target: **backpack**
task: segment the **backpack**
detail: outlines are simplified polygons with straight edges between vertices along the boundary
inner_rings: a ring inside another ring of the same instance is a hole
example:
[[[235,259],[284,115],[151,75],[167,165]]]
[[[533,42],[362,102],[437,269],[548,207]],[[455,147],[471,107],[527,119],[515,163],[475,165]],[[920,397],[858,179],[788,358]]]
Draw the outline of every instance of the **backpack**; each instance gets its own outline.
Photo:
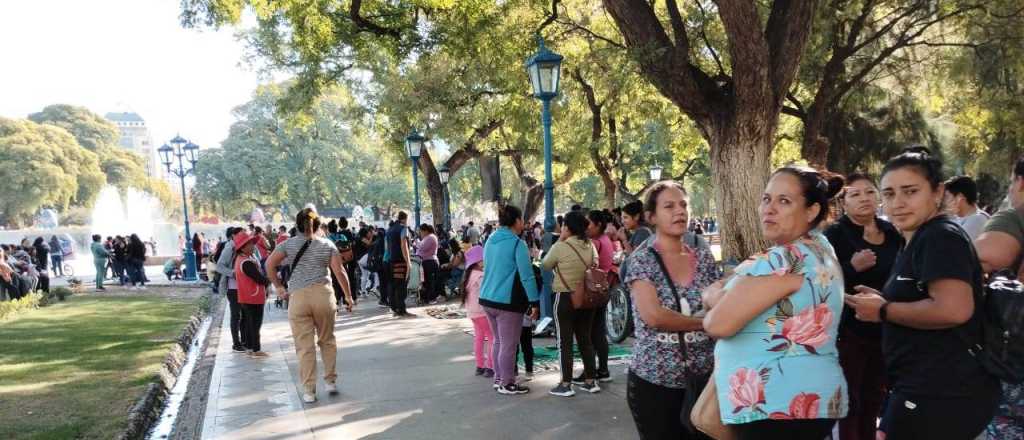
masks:
[[[971,342],[962,331],[956,333],[971,346],[968,350],[982,365],[986,371],[1006,383],[1017,384],[1024,382],[1024,285],[1008,272],[1004,271],[991,276],[984,289],[984,297],[977,302],[981,308],[981,316],[982,338],[980,342]]]
[[[599,308],[607,304],[609,299],[610,282],[608,272],[602,270],[597,267],[597,256],[587,268],[584,273],[584,279],[571,293],[571,301],[574,309],[592,309]],[[578,257],[583,264],[587,265],[581,254],[571,245],[567,245]],[[555,272],[559,277],[564,285],[568,285],[560,271],[556,270]],[[593,244],[591,248],[593,251]],[[596,249],[594,253],[596,256]]]

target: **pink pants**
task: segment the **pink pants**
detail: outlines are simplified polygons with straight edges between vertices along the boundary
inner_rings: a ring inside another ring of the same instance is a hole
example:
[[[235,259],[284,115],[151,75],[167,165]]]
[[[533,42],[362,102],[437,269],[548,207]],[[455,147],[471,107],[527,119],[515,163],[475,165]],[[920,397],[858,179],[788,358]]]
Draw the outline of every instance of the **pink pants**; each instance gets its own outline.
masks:
[[[490,349],[493,338],[489,323],[486,316],[481,316],[471,319],[474,329],[474,352],[476,360],[476,364],[477,368],[493,368]]]

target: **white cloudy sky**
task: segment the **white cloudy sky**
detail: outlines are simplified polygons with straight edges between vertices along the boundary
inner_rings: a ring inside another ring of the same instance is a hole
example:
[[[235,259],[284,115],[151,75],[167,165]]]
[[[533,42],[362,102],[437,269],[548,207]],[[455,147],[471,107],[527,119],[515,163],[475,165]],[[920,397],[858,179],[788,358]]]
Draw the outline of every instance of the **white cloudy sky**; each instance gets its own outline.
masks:
[[[229,30],[222,31],[183,29],[178,22],[179,0],[32,0],[28,1],[3,1],[0,11],[0,117],[20,118],[56,102],[84,106],[100,114],[112,111],[135,111],[145,118],[158,145],[179,133],[204,147],[218,147],[233,120],[230,109],[245,102],[259,82],[256,73],[239,65],[244,49]]]

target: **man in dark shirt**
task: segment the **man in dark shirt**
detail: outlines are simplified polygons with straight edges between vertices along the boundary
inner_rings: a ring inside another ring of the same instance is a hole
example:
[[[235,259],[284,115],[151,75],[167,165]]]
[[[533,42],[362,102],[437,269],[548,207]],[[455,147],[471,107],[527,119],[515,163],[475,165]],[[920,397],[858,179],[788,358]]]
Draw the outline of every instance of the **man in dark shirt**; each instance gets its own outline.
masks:
[[[409,316],[406,310],[407,283],[410,264],[409,236],[406,224],[408,215],[405,211],[399,211],[395,224],[387,231],[385,244],[386,242],[388,257],[388,265],[392,272],[390,303],[394,316],[399,317]]]

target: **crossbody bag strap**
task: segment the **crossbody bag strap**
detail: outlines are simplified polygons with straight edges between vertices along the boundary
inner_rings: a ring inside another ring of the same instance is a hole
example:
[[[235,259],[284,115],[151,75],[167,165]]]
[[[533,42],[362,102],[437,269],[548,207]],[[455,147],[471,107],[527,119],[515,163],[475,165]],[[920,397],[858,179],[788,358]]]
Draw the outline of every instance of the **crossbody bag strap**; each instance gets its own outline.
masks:
[[[566,242],[567,246],[573,251],[584,265],[586,267],[590,268],[596,266],[596,261],[592,261],[592,263],[591,264],[587,264],[585,260],[583,258],[580,252],[577,250],[571,245]],[[594,250],[593,245],[591,245],[591,250]]]
[[[679,312],[682,313],[681,301],[679,293],[673,280],[662,258],[655,248],[652,243],[649,250],[658,264],[663,275],[668,283],[676,303]],[[685,357],[688,355],[688,351],[683,333],[684,332],[678,332],[680,349]]]
[[[296,256],[291,265],[291,269],[294,271],[295,268],[297,268],[299,262],[311,243],[312,239],[307,239],[298,252]]]

